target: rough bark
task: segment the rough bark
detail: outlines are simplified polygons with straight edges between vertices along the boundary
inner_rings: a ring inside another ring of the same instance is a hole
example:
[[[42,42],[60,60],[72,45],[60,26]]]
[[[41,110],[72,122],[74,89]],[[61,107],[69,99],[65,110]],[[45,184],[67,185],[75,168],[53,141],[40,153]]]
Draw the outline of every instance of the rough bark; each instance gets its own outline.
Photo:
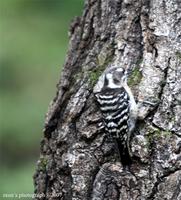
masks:
[[[49,107],[46,119],[43,138],[41,144],[41,153],[34,178],[36,195],[42,195],[42,199],[83,200],[149,200],[154,199],[161,200],[165,199],[172,200],[181,200],[181,79],[181,0],[86,0],[82,17],[75,19],[70,28],[70,41],[68,54],[57,90],[56,96]],[[113,142],[107,140],[104,133],[98,131],[97,124],[101,116],[93,94],[93,89],[97,90],[101,83],[101,75],[109,65],[124,66],[130,74],[128,82],[137,100],[139,107],[139,119],[135,133],[131,143],[133,154],[136,158],[128,171],[124,171],[120,162]]]

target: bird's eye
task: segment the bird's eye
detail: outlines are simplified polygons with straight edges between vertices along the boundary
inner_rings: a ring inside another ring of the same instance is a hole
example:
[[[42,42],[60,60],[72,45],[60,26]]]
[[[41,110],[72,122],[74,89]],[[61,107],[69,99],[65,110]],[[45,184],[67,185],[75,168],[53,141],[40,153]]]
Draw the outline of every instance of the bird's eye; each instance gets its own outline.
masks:
[[[113,80],[115,84],[119,84],[120,82],[120,80],[116,78],[113,79]]]

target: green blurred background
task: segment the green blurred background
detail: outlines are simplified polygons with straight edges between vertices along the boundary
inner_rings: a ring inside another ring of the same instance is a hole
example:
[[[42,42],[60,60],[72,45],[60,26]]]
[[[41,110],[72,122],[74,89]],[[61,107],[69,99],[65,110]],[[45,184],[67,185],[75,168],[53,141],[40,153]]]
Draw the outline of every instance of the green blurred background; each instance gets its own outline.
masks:
[[[33,193],[33,183],[32,176],[35,170],[35,166],[39,155],[39,146],[40,140],[43,136],[42,132],[44,121],[44,117],[51,99],[55,96],[56,88],[56,84],[60,76],[61,68],[64,62],[68,44],[68,28],[72,19],[76,16],[80,16],[84,4],[83,0],[0,0],[0,91],[0,175],[0,189],[1,199],[3,193]]]

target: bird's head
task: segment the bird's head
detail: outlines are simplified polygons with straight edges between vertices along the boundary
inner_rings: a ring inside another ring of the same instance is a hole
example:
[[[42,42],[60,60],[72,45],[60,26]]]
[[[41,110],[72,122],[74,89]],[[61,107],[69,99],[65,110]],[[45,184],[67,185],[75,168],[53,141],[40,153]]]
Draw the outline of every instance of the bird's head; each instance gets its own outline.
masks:
[[[126,76],[125,69],[121,68],[112,68],[108,70],[105,74],[105,80],[104,85],[110,88],[118,88],[123,87],[126,83],[127,79],[126,81]]]

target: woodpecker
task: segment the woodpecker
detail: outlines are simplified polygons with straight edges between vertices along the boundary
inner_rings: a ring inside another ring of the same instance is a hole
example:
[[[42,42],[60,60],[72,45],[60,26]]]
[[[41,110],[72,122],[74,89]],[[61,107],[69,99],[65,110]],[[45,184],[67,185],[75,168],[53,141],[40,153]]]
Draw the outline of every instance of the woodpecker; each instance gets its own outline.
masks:
[[[102,124],[106,133],[116,142],[116,147],[118,151],[121,161],[124,167],[131,164],[130,138],[134,130],[137,116],[137,105],[131,90],[127,84],[127,78],[126,74],[125,69],[121,68],[116,68],[114,67],[105,72],[104,79],[104,83],[102,88],[99,92],[95,93],[96,98],[102,114]]]

